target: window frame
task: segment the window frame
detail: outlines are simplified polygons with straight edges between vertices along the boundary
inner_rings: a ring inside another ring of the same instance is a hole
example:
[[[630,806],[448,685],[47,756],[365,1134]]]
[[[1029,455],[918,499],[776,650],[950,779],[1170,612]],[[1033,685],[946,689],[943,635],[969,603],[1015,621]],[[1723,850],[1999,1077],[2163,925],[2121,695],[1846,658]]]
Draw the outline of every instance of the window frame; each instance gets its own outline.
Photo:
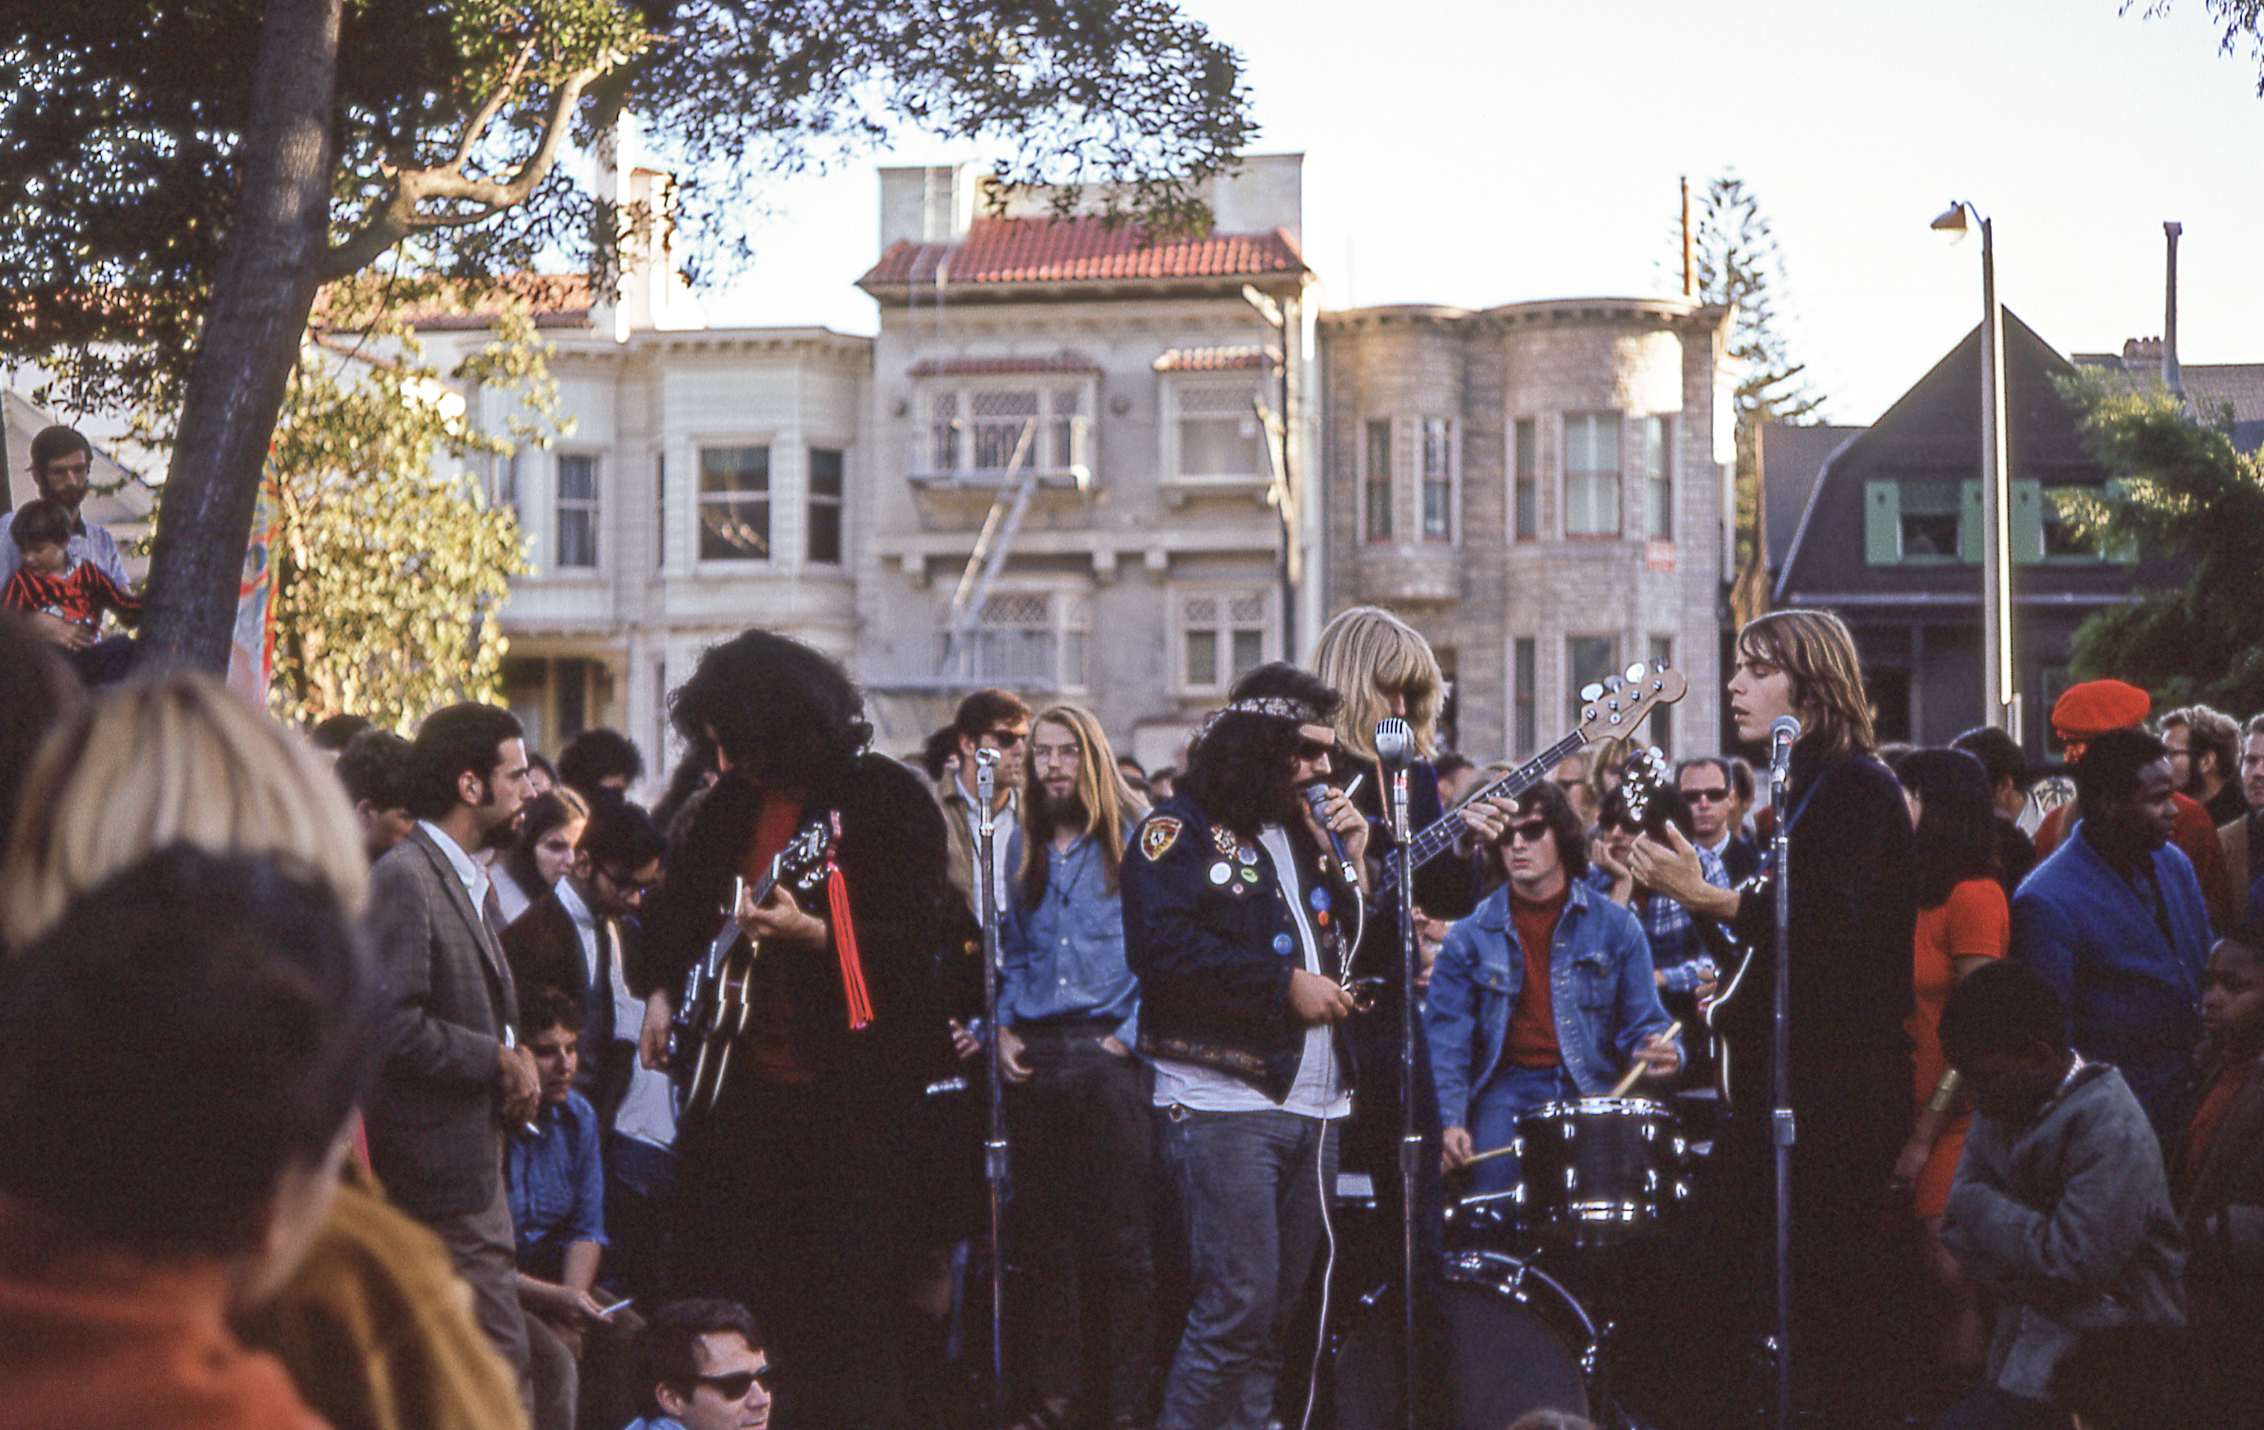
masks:
[[[1386,416],[1364,418],[1361,427],[1360,474],[1362,542],[1368,544],[1384,544],[1395,540],[1397,505],[1397,419]],[[1379,478],[1375,467],[1379,434],[1386,467]],[[1382,498],[1379,523],[1378,493]]]
[[[974,466],[980,443],[975,439],[976,399],[979,395],[1031,393],[1036,400],[1038,430],[1033,436],[1033,452],[1023,468],[1046,476],[1082,475],[1084,481],[1093,480],[1097,433],[1099,373],[1088,371],[1029,371],[1009,373],[938,376],[921,379],[916,388],[914,439],[908,450],[913,479],[950,479],[967,485],[1003,482],[1006,468]],[[936,461],[943,425],[936,412],[938,401],[948,394],[954,399],[953,431],[954,465],[946,466]],[[1066,415],[1056,409],[1059,393],[1074,388],[1077,393],[1077,411]],[[1065,437],[1055,429],[1065,420],[1070,424]]]
[[[1453,416],[1424,416],[1418,420],[1416,470],[1414,474],[1416,538],[1424,544],[1458,545],[1460,537],[1459,517],[1461,424]],[[1435,488],[1443,506],[1444,532],[1433,532],[1430,504]],[[1433,472],[1434,436],[1441,470]]]
[[[1645,451],[1644,491],[1645,513],[1644,530],[1648,540],[1672,544],[1676,540],[1674,434],[1676,424],[1673,414],[1647,414],[1640,419]]]
[[[601,448],[563,447],[553,452],[550,514],[549,571],[553,574],[584,574],[602,571],[605,547],[602,528],[605,465]],[[569,514],[585,518],[589,560],[570,562],[565,558]],[[565,474],[569,463],[587,463],[589,477],[588,496],[567,497]]]
[[[1229,689],[1239,673],[1233,667],[1233,634],[1253,629],[1259,633],[1258,665],[1275,658],[1280,645],[1280,605],[1276,586],[1263,582],[1244,584],[1205,582],[1171,587],[1171,672],[1173,693],[1186,696],[1216,696]],[[1210,631],[1217,637],[1215,683],[1196,684],[1192,681],[1188,654],[1189,636],[1199,629]],[[1218,600],[1218,614],[1208,625],[1199,625],[1188,616],[1188,601],[1208,597]],[[1232,600],[1254,596],[1261,601],[1261,614],[1256,624],[1232,620]]]
[[[1582,703],[1579,692],[1584,685],[1620,671],[1624,664],[1620,658],[1620,634],[1616,632],[1579,632],[1566,632],[1563,638],[1565,685],[1567,700],[1567,728],[1578,728]],[[1584,680],[1580,673],[1575,651],[1576,642],[1601,641],[1608,645],[1608,657],[1599,674],[1592,675]]]
[[[1584,410],[1563,412],[1560,421],[1560,512],[1564,536],[1568,539],[1610,540],[1624,537],[1627,524],[1627,505],[1624,488],[1627,451],[1624,414],[1613,410]],[[1573,468],[1571,462],[1576,424],[1585,424],[1588,432],[1610,432],[1614,441],[1615,464],[1612,468]],[[1578,479],[1588,491],[1609,493],[1612,505],[1609,527],[1574,528],[1573,484]]]
[[[1269,367],[1169,374],[1163,386],[1162,422],[1163,460],[1160,469],[1164,485],[1187,488],[1262,489],[1273,482],[1271,444],[1256,411],[1256,403],[1274,397],[1276,369]],[[1191,473],[1186,470],[1185,424],[1190,421],[1226,421],[1225,413],[1190,414],[1185,407],[1187,394],[1195,389],[1243,389],[1244,401],[1234,415],[1256,427],[1252,440],[1253,464],[1248,472]]]
[[[1510,539],[1515,542],[1540,540],[1540,438],[1538,417],[1530,416],[1514,419],[1510,428],[1508,468],[1512,475],[1509,517]]]
[[[1091,690],[1092,668],[1093,589],[1090,583],[1041,577],[1005,578],[992,585],[985,600],[1041,596],[1047,600],[1047,621],[1040,632],[1051,642],[1045,688],[1063,695],[1085,694]],[[979,643],[984,631],[1032,630],[1036,627],[984,625],[979,621],[972,630],[978,643],[969,667],[970,678],[988,685],[1029,688],[1027,678],[982,666]],[[940,661],[949,651],[950,600],[946,598],[937,605],[936,658]],[[1078,638],[1076,681],[1064,678],[1069,672],[1072,637]]]
[[[803,500],[802,565],[832,569],[846,569],[848,563],[847,494],[850,478],[850,449],[847,443],[828,445],[805,441],[803,445]],[[831,494],[821,494],[817,487],[817,455],[822,452],[831,454],[839,465],[836,473],[837,489]],[[819,528],[820,508],[831,510],[834,553],[829,560],[816,555],[815,535]]]
[[[690,443],[692,451],[692,505],[695,518],[691,556],[694,567],[740,571],[778,566],[776,543],[781,492],[777,456],[780,443],[776,433],[695,436]],[[759,450],[765,453],[764,464],[765,483],[759,494],[764,507],[763,552],[759,555],[710,555],[707,551],[708,526],[706,509],[732,499],[749,500],[750,496],[740,491],[710,493],[704,486],[709,451]]]

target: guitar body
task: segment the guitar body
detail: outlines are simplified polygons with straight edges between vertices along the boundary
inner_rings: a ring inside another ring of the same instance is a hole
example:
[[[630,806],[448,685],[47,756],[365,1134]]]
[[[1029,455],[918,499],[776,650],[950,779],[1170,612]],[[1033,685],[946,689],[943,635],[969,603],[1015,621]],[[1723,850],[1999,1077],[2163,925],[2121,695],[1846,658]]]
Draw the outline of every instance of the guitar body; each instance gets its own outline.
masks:
[[[762,880],[750,887],[734,879],[731,904],[706,954],[690,968],[669,1032],[667,1062],[675,1090],[678,1116],[712,1105],[722,1089],[735,1045],[751,1018],[751,983],[760,945],[741,930],[735,917],[742,888],[760,906],[782,882],[802,896],[822,886],[834,856],[839,817],[828,813],[805,823],[772,861]]]

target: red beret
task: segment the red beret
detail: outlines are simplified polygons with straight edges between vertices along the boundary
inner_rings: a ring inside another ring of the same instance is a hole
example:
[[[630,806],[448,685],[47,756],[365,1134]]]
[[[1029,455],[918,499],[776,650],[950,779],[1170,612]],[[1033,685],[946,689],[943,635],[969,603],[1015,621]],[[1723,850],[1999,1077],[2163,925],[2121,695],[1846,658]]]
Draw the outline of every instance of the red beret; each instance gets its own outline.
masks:
[[[2151,703],[2146,691],[2119,681],[2104,679],[2073,685],[2055,703],[2050,720],[2061,741],[2088,741],[2110,730],[2138,726],[2148,717]]]

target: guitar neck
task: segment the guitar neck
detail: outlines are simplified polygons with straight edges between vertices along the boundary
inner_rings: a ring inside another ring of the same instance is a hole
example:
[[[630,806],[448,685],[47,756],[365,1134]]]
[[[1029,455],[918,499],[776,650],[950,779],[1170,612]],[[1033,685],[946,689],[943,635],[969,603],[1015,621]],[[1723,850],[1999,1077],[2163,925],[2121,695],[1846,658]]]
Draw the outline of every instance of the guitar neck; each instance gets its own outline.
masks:
[[[1537,784],[1556,766],[1588,744],[1586,737],[1575,730],[1515,770],[1482,787],[1433,824],[1411,836],[1405,855],[1413,860],[1412,867],[1418,869],[1453,847],[1467,827],[1458,812],[1472,803],[1496,797],[1514,798]],[[1402,851],[1395,850],[1385,858],[1387,872],[1395,882]]]

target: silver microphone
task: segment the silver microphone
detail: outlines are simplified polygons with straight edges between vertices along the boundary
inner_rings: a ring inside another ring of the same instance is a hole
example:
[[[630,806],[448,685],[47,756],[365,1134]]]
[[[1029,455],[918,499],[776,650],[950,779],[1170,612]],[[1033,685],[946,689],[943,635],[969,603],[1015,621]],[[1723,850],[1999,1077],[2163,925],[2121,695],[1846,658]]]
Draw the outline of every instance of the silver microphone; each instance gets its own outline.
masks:
[[[1316,823],[1328,840],[1339,867],[1349,872],[1348,854],[1339,836],[1330,824],[1326,810],[1330,789],[1325,783],[1317,782],[1304,786],[1302,792]]]
[[[1001,757],[999,749],[986,746],[977,748],[975,756],[978,765],[986,769],[996,766],[999,762]]]
[[[1387,769],[1397,769],[1407,764],[1415,750],[1411,727],[1403,718],[1388,717],[1376,724],[1374,742],[1380,764]]]
[[[1771,743],[1771,763],[1773,767],[1781,767],[1788,762],[1791,749],[1801,734],[1801,722],[1790,714],[1778,717],[1772,724],[1770,731]]]

